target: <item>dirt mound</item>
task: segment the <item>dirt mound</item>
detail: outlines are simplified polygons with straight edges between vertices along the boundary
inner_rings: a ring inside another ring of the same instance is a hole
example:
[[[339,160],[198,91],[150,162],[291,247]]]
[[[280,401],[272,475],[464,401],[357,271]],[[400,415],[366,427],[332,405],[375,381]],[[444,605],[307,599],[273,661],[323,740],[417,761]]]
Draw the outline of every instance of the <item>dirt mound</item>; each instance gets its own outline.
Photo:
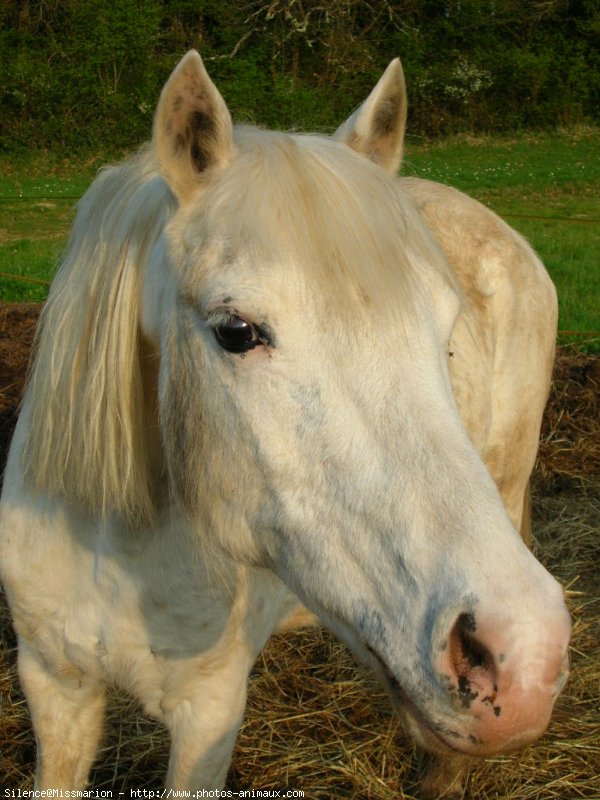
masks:
[[[26,376],[37,323],[42,306],[38,304],[0,304],[0,470],[2,470],[5,462],[6,454],[16,420],[19,403]]]

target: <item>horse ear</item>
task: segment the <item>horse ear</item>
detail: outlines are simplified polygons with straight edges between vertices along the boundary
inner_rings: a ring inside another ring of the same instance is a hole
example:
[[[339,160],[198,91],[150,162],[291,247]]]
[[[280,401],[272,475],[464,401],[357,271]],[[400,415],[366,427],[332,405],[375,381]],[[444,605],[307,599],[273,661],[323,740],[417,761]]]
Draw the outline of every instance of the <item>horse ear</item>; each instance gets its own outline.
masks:
[[[393,174],[398,170],[402,157],[407,108],[406,89],[404,75],[400,60],[396,58],[389,65],[368,98],[336,131],[333,138],[346,144],[356,151],[366,156]]]
[[[176,67],[162,90],[154,118],[153,141],[161,172],[177,198],[183,202],[195,191],[203,179],[214,170],[229,163],[233,153],[233,138],[231,116],[222,97],[211,80],[198,53],[192,49],[183,58]]]

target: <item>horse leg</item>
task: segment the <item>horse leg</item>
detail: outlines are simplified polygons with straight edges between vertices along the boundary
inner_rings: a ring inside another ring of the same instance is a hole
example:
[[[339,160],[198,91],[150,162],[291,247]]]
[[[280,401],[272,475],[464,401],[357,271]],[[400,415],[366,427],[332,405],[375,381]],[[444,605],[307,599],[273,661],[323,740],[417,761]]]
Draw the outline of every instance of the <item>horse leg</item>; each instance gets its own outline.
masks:
[[[170,702],[166,696],[161,704],[165,713],[165,721],[171,733],[171,749],[166,789],[198,790],[203,789],[220,789],[224,786],[235,743],[245,710],[249,669],[241,658],[238,663],[230,663],[223,669],[202,679],[202,683],[194,687],[190,694],[177,702],[173,707],[165,708]]]
[[[65,661],[57,666],[48,664],[24,640],[20,638],[18,659],[19,677],[29,705],[37,744],[37,763],[35,788],[39,790],[60,788],[66,790],[85,789],[89,771],[97,750],[102,730],[105,705],[105,693],[103,683],[86,675],[77,667]]]

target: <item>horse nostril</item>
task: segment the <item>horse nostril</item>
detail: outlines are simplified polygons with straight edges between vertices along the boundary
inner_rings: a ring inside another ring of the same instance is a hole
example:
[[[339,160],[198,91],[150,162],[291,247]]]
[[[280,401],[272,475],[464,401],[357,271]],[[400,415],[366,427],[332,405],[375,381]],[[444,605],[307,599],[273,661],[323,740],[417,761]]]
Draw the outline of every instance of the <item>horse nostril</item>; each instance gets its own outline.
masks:
[[[461,674],[465,671],[469,671],[475,667],[493,668],[494,662],[493,657],[481,642],[475,636],[477,627],[474,616],[470,614],[463,614],[458,617],[450,636],[450,642],[452,657],[457,673]]]
[[[454,720],[454,730],[461,730],[466,751],[481,755],[514,751],[537,739],[547,726],[555,699],[568,671],[565,655],[569,631],[568,618],[560,609],[554,614],[538,622],[525,614],[504,615],[495,608],[489,611],[478,606],[476,613],[447,616],[450,626],[444,639],[440,639],[435,662],[440,680],[439,691],[444,691],[448,718]],[[442,624],[437,629],[443,633]],[[452,747],[456,744],[447,740]]]
[[[451,671],[459,698],[463,707],[468,708],[477,697],[484,702],[493,704],[497,695],[496,667],[494,659],[490,652],[476,636],[477,627],[475,617],[471,614],[460,614],[450,633],[448,645],[448,660],[447,664]]]

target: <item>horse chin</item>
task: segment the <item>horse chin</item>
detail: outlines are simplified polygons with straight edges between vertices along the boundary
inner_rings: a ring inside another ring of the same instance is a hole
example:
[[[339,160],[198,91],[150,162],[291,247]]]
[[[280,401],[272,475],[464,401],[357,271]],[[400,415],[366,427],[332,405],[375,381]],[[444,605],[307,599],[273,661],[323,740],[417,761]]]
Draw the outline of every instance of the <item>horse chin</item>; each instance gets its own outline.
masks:
[[[453,747],[449,742],[442,738],[426,720],[419,713],[415,714],[412,708],[410,709],[405,706],[395,704],[394,709],[402,721],[405,730],[417,745],[429,752],[444,755],[451,753],[457,754],[464,752],[458,747]]]

